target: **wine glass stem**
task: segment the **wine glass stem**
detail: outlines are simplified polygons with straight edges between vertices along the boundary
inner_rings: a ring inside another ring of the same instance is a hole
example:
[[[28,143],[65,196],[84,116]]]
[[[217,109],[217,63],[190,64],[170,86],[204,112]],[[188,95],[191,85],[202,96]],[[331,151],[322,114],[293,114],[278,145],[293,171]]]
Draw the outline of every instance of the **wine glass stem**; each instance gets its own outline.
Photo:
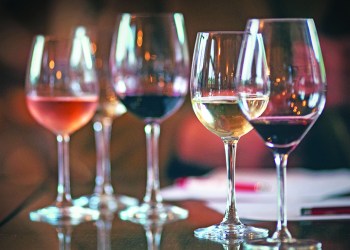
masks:
[[[159,181],[159,176],[158,153],[158,146],[160,131],[160,124],[153,122],[146,124],[144,129],[146,136],[147,161],[147,180],[146,193],[144,198],[144,202],[150,205],[156,205],[162,203],[162,198],[159,190],[160,186]]]
[[[161,238],[162,230],[162,226],[158,225],[154,225],[150,224],[152,225],[146,225],[145,227],[145,231],[147,242],[147,246],[148,246],[147,250],[159,250],[160,248]]]
[[[58,146],[58,185],[57,190],[58,194],[56,200],[56,206],[61,207],[68,206],[72,204],[72,200],[70,190],[70,184],[69,161],[69,143],[70,139],[69,135],[65,134],[61,135],[57,135],[56,140],[57,138]]]
[[[220,224],[233,225],[242,225],[242,223],[239,218],[237,212],[236,204],[235,183],[235,168],[236,150],[238,139],[236,138],[231,138],[229,139],[223,139],[225,149],[226,165],[227,169],[228,187],[227,201],[225,214],[223,220]]]
[[[281,240],[282,241],[291,239],[292,237],[287,227],[287,218],[286,195],[286,188],[287,184],[286,179],[286,170],[288,158],[288,154],[282,154],[274,153],[274,158],[276,166],[277,176],[277,209],[278,207],[277,227],[275,232],[272,237],[272,238]]]
[[[97,230],[97,250],[111,250],[111,237],[112,221],[113,217],[112,219],[101,219],[96,222]]]
[[[57,234],[59,242],[59,250],[70,250],[71,248],[71,240],[72,228],[70,227],[59,227],[61,228],[57,228]]]
[[[223,244],[223,249],[226,250],[240,250],[240,245],[242,244],[237,243],[239,244]]]
[[[114,192],[113,188],[111,184],[111,177],[110,150],[110,143],[112,123],[112,119],[107,117],[100,117],[95,120],[93,125],[95,136],[97,156],[97,164],[96,171],[95,186],[94,193],[100,195],[106,194],[111,196]]]

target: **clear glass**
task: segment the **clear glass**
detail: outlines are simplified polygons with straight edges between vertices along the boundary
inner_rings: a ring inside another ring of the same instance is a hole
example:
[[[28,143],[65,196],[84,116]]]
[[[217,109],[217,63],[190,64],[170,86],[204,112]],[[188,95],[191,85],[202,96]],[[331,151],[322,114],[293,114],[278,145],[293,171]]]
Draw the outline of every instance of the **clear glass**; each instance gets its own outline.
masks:
[[[57,235],[59,242],[59,250],[67,250],[71,249],[71,245],[72,233],[73,229],[72,226],[59,226],[61,227],[56,227]]]
[[[238,106],[238,97],[234,82],[234,76],[244,32],[219,32],[201,32],[197,33],[196,41],[192,64],[191,81],[190,87],[192,106],[195,113],[200,122],[210,131],[221,138],[224,144],[226,160],[228,187],[226,210],[223,219],[220,223],[204,228],[195,229],[194,233],[196,237],[202,238],[224,243],[226,242],[231,243],[240,242],[244,239],[251,239],[268,237],[268,230],[245,225],[240,221],[236,205],[235,182],[235,163],[237,144],[241,136],[251,131],[252,127],[244,117]]]
[[[146,193],[142,203],[138,206],[132,206],[120,212],[120,219],[129,220],[143,224],[162,221],[163,222],[186,218],[188,214],[187,210],[163,202],[160,192],[158,157],[160,126],[161,122],[178,110],[182,104],[188,92],[189,61],[186,32],[183,15],[179,13],[155,14],[133,14],[125,13],[118,16],[111,49],[111,57],[110,62],[112,77],[112,82],[117,95],[129,112],[145,122],[144,130],[146,134],[147,164],[147,180]]]
[[[91,39],[95,62],[95,66],[97,73],[100,89],[99,102],[96,113],[93,119],[93,128],[95,136],[97,158],[96,168],[95,187],[92,195],[84,196],[74,200],[74,204],[82,206],[88,206],[94,209],[107,209],[112,211],[124,209],[129,206],[138,204],[138,200],[135,198],[115,193],[111,180],[110,144],[112,126],[114,119],[122,115],[126,112],[125,106],[120,102],[115,93],[112,85],[108,63],[112,37],[113,29],[106,27],[89,27],[88,32]]]
[[[70,189],[69,156],[69,143],[71,134],[89,122],[95,113],[98,101],[99,88],[97,80],[89,38],[86,34],[86,28],[80,27],[75,30],[70,38],[66,39],[59,39],[38,35],[34,39],[29,61],[26,79],[26,96],[27,106],[31,114],[38,123],[49,130],[56,135],[58,146],[58,176],[57,197],[55,202],[50,206],[34,211],[30,212],[30,219],[37,221],[41,221],[55,224],[70,223],[75,224],[84,221],[95,220],[99,217],[99,212],[95,210],[74,205],[72,201]]]
[[[245,240],[240,241],[242,242],[238,241],[234,244],[226,243],[227,244],[223,243],[222,245],[223,249],[226,250],[238,250],[242,249],[242,244],[244,241]]]
[[[114,217],[114,212],[111,210],[105,209],[107,210],[103,210],[101,214],[99,219],[96,221],[97,235],[97,250],[110,250],[112,249],[111,242],[111,233]]]
[[[99,219],[95,222],[97,229],[97,250],[112,250],[111,241],[111,232],[115,213],[109,210],[104,210],[100,215]],[[145,232],[146,239],[147,243],[147,250],[157,250],[161,249],[161,241],[162,231],[165,224],[160,222],[153,222],[149,223],[141,223]]]
[[[316,29],[312,19],[253,19],[248,21],[246,31],[250,33],[246,35],[243,45],[236,76],[240,100],[240,107],[248,120],[265,142],[266,146],[273,152],[277,173],[277,203],[278,209],[276,230],[271,238],[245,243],[247,249],[258,247],[269,249],[317,249],[322,246],[319,242],[312,240],[302,240],[293,238],[287,227],[287,221],[286,172],[288,156],[297,146],[310,129],[324,109],[326,97],[326,75]]]
[[[144,225],[145,234],[147,242],[147,250],[160,250],[161,248],[161,240],[162,232],[164,225],[165,224],[157,223],[151,223],[153,224],[148,224]]]

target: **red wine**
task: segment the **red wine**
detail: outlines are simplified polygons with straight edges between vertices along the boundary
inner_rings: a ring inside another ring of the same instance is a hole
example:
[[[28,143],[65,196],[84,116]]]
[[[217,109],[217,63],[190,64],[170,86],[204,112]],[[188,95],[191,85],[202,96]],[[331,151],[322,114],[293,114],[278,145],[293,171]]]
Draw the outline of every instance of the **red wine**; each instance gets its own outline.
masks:
[[[124,104],[128,111],[143,119],[162,119],[170,115],[178,109],[184,100],[184,96],[172,96],[162,95],[151,94],[147,95],[127,95],[121,99],[122,103]]]
[[[267,146],[277,153],[287,153],[293,150],[298,144],[314,120],[305,118],[277,117],[265,117],[263,118],[257,118],[250,121],[252,125],[264,140]]]

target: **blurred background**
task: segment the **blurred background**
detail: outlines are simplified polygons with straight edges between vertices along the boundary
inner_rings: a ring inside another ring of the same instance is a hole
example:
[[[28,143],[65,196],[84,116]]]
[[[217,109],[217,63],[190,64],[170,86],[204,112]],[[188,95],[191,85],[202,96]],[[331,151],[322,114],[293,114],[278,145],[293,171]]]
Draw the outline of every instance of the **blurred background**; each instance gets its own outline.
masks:
[[[149,0],[145,1],[139,0],[73,0],[0,0],[0,178],[28,184],[45,179],[48,175],[56,179],[57,163],[56,142],[53,134],[36,123],[29,114],[26,107],[24,90],[26,67],[33,36],[37,34],[67,34],[77,25],[95,26],[113,29],[116,14],[123,12],[183,12],[185,19],[191,59],[197,32],[217,30],[243,30],[248,18],[287,17],[308,17],[314,19],[318,31],[327,73],[328,89],[326,108],[319,120],[290,157],[289,166],[315,169],[350,168],[350,116],[349,112],[350,76],[350,10],[345,0],[258,0],[218,0],[214,1],[206,0]],[[167,185],[175,178],[186,175],[201,175],[214,168],[225,166],[223,146],[220,139],[206,130],[197,120],[193,112],[188,95],[187,101],[178,112],[163,122],[160,139],[160,152],[161,186]],[[128,193],[128,187],[134,183],[146,182],[146,152],[143,122],[128,113],[115,119],[113,124],[111,146],[112,184],[117,186],[116,192]],[[94,185],[96,158],[93,130],[91,123],[71,136],[70,155],[72,185]],[[238,150],[237,169],[268,168],[274,166],[272,156],[253,131],[240,140]]]

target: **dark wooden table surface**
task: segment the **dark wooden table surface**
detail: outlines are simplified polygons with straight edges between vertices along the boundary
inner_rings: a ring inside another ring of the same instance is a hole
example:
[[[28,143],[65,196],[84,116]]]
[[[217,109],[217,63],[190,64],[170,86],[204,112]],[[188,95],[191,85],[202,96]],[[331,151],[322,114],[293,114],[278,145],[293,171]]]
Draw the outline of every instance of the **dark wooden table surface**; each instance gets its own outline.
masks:
[[[224,246],[218,243],[205,240],[199,240],[193,236],[193,229],[213,224],[221,221],[222,215],[205,207],[200,201],[184,201],[177,204],[189,210],[189,219],[165,225],[161,228],[154,228],[148,230],[137,224],[120,220],[117,214],[113,214],[109,219],[93,222],[86,222],[70,228],[58,228],[45,223],[30,221],[29,216],[30,211],[50,204],[55,199],[55,180],[26,184],[22,184],[5,180],[0,183],[0,250],[23,249],[29,250],[54,249],[82,249],[86,250],[93,249],[141,249],[176,249],[242,249],[242,246]],[[345,250],[350,249],[350,220],[337,220],[335,221],[306,221],[289,223],[289,229],[296,238],[311,238],[321,241],[325,250]],[[275,227],[275,222],[262,222],[242,221],[245,223],[268,228],[272,234]],[[81,186],[77,189],[72,186],[72,193],[76,195],[86,194],[93,187],[89,186]],[[143,196],[145,187],[132,185],[130,194],[135,194],[139,198]],[[153,232],[153,238],[160,242],[158,247],[148,245],[147,238],[152,239]]]

